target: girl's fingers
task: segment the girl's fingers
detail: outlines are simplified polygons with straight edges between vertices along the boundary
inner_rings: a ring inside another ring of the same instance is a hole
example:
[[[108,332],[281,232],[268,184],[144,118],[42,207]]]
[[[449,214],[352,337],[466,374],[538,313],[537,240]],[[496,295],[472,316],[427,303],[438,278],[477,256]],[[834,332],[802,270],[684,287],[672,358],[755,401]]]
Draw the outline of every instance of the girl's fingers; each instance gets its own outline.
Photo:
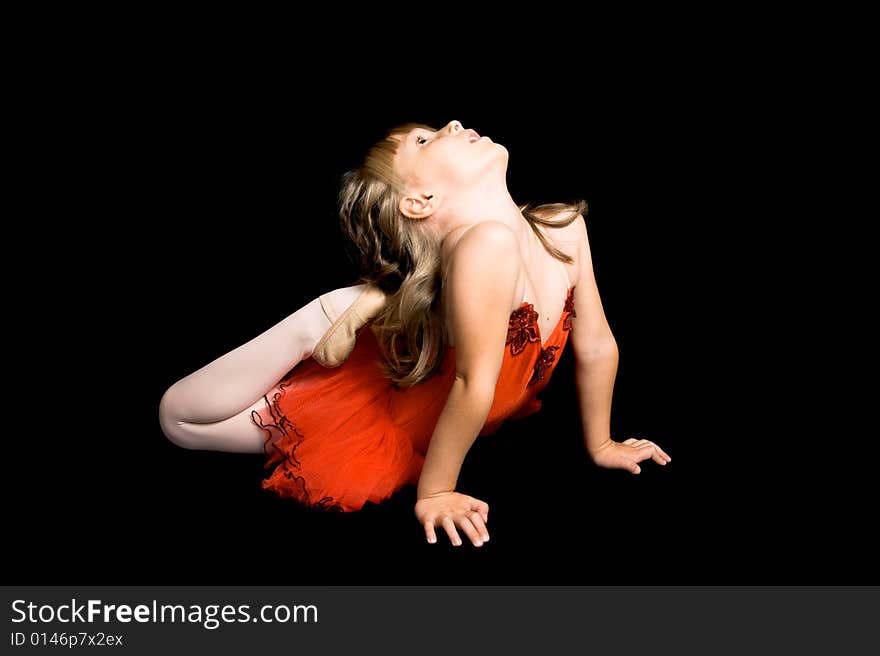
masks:
[[[652,449],[651,456],[653,460],[657,463],[661,465],[665,465],[666,461],[664,457],[660,454],[659,448],[655,445],[651,443],[648,443],[648,447]]]
[[[461,545],[461,540],[455,527],[453,520],[448,515],[444,515],[441,521],[449,537],[451,543],[456,546]]]
[[[640,448],[644,445],[652,445],[657,451],[657,452],[661,457],[666,462],[671,461],[671,457],[655,443],[652,441],[645,439],[629,438],[620,443],[622,444],[637,448]],[[660,464],[664,464],[666,463],[659,460]]]
[[[482,539],[474,525],[468,516],[463,516],[458,518],[459,524],[462,529],[470,539],[475,546],[482,546]]]
[[[634,474],[637,474],[641,472],[639,465],[635,461],[628,458],[624,456],[620,456],[618,460],[619,467],[627,470]]]
[[[652,442],[656,448],[657,448],[660,453],[667,461],[671,461],[671,459],[666,452],[662,450],[659,446]]]
[[[657,451],[662,457],[666,461],[672,460],[657,444],[652,441],[648,440],[641,440],[638,442],[642,443],[649,444],[655,447]],[[660,464],[665,464],[664,462]]]
[[[484,542],[489,540],[489,534],[487,529],[479,512],[473,511],[469,515],[469,517],[481,536]]]
[[[426,538],[429,543],[436,543],[437,540],[433,522],[433,520],[427,520],[424,526],[426,533]]]
[[[474,503],[472,504],[471,509],[479,514],[484,522],[488,522],[488,515],[489,507],[487,503],[474,499]]]
[[[666,459],[661,455],[659,447],[647,440],[643,440],[641,444],[632,445],[637,449],[635,459],[636,461],[640,461],[650,457],[659,464],[664,465],[666,464]]]
[[[634,447],[633,449],[627,457],[637,462],[650,458],[655,455],[656,451],[652,445],[644,445],[640,447]]]

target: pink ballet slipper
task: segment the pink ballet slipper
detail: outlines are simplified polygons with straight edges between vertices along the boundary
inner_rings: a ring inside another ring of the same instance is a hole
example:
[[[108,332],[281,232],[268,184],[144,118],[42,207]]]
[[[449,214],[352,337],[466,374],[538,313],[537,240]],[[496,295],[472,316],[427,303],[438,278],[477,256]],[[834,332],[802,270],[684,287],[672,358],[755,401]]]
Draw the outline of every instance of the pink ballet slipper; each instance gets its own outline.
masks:
[[[312,356],[322,366],[331,368],[340,366],[348,357],[354,348],[358,329],[375,317],[384,306],[387,298],[383,291],[371,284],[367,284],[352,304],[341,312],[335,307],[329,292],[319,297],[322,307],[332,325],[315,345]]]

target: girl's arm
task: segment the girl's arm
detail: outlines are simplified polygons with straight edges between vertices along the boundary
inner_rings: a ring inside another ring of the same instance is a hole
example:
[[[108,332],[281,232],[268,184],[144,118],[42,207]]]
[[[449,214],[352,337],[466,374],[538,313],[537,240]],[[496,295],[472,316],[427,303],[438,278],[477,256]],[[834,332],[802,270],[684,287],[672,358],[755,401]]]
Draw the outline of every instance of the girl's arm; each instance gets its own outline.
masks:
[[[589,356],[578,358],[575,369],[575,379],[582,423],[583,438],[588,452],[592,455],[611,439],[610,420],[613,388],[617,370],[619,357],[616,343],[613,338],[609,340],[596,342]]]
[[[515,301],[516,285],[520,269],[518,244],[514,234],[504,223],[487,221],[471,228],[460,238],[450,259],[447,282],[449,306],[447,310],[455,337],[455,378],[445,406],[435,427],[426,456],[418,486],[418,498],[454,490],[464,457],[484,425],[491,407],[503,359],[511,308]]]
[[[634,474],[640,473],[641,469],[638,463],[649,458],[662,465],[668,464],[671,460],[667,453],[650,440],[637,440],[633,437],[618,443],[611,438],[610,421],[612,394],[619,358],[617,346],[612,337],[612,341],[596,342],[591,356],[580,358],[576,365],[575,376],[581,415],[584,442],[588,452],[595,464],[603,467],[625,469]]]
[[[603,310],[594,274],[589,240],[583,216],[579,215],[575,223],[578,227],[578,279],[574,294],[575,317],[572,321],[571,339],[575,356],[575,377],[582,423],[583,439],[588,452],[595,463],[605,467],[626,469],[636,474],[640,472],[639,461],[651,458],[659,464],[666,464],[672,459],[653,442],[631,438],[621,443],[612,440],[610,425],[612,397],[619,359],[618,347]]]
[[[618,358],[617,345],[602,306],[592,264],[592,256],[585,222],[581,214],[576,219],[578,275],[573,298],[576,315],[572,321],[571,339],[575,358],[575,376],[583,429],[583,436],[587,449],[591,454],[610,439],[610,421],[612,392],[617,370]]]
[[[490,391],[479,383],[469,385],[466,379],[456,376],[445,406],[439,418],[430,442],[418,485],[417,498],[420,499],[435,494],[454,491],[464,458],[483,426],[490,410],[494,395],[494,388]]]

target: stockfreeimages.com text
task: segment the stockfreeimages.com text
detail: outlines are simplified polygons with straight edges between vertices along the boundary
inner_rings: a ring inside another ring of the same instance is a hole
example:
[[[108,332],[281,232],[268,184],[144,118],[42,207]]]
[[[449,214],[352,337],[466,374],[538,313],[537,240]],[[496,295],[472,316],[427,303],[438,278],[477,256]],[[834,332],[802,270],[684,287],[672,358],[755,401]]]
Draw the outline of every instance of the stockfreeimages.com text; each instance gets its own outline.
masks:
[[[317,608],[314,604],[305,605],[269,604],[260,606],[252,616],[250,605],[191,604],[187,606],[180,604],[160,604],[154,599],[149,603],[136,605],[107,603],[96,599],[90,599],[82,603],[74,599],[61,605],[39,604],[19,599],[12,602],[13,618],[14,623],[28,622],[36,624],[57,622],[68,623],[118,622],[161,623],[167,622],[194,623],[202,624],[206,629],[216,629],[223,623],[247,622],[283,623],[318,622]]]

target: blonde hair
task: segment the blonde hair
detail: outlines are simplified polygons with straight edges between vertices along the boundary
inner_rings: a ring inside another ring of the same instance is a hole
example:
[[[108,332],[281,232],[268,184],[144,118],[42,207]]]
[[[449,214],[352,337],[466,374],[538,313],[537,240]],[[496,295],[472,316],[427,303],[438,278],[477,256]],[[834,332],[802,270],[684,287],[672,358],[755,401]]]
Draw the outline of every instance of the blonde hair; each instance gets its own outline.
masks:
[[[439,372],[447,342],[444,322],[439,310],[440,292],[440,246],[421,221],[407,219],[398,210],[405,186],[393,169],[392,163],[401,138],[415,128],[436,129],[420,123],[404,123],[389,130],[384,137],[370,148],[360,166],[343,174],[338,198],[339,214],[348,252],[360,272],[360,283],[372,284],[383,290],[387,297],[387,304],[371,322],[382,354],[381,366],[386,376],[398,387],[412,386]],[[570,264],[574,259],[551,244],[537,226],[564,227],[587,212],[587,202],[580,200],[574,203],[551,203],[532,208],[529,204],[520,205],[519,209],[547,251],[554,257]],[[548,218],[568,210],[564,218],[552,220]]]

